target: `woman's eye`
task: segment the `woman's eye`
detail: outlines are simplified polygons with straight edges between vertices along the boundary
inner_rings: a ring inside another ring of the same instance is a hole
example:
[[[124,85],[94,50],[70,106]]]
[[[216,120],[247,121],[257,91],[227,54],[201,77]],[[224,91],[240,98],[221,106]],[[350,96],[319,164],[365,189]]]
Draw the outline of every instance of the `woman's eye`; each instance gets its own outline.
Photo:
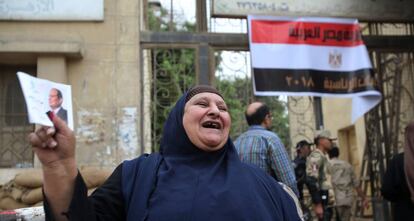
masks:
[[[227,111],[227,107],[220,107],[219,105],[219,110],[223,111]]]
[[[199,102],[199,103],[196,104],[203,107],[205,107],[209,104],[203,102]]]

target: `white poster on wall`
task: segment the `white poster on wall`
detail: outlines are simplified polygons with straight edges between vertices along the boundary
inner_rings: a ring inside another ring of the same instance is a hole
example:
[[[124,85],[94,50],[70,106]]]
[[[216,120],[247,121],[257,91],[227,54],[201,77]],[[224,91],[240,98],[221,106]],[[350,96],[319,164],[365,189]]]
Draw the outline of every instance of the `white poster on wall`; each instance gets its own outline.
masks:
[[[104,17],[104,0],[32,0],[0,0],[0,20],[27,20],[50,21],[103,21]]]

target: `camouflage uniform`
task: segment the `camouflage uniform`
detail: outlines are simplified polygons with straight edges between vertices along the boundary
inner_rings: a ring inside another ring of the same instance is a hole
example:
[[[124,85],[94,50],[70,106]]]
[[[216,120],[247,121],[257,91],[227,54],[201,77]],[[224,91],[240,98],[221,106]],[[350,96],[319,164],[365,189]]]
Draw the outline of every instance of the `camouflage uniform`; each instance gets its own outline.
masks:
[[[349,221],[351,218],[351,212],[352,204],[354,200],[353,189],[359,186],[359,181],[357,180],[354,172],[352,166],[348,162],[334,158],[330,162],[329,171],[331,175],[332,184],[334,189],[336,206],[338,216],[341,217],[341,221]]]
[[[306,164],[306,176],[309,191],[311,195],[312,201],[315,204],[322,203],[324,210],[324,220],[329,220],[329,218],[332,214],[332,208],[334,204],[333,192],[332,191],[332,186],[330,183],[330,178],[328,168],[329,164],[328,159],[325,155],[320,149],[317,148],[308,156]]]

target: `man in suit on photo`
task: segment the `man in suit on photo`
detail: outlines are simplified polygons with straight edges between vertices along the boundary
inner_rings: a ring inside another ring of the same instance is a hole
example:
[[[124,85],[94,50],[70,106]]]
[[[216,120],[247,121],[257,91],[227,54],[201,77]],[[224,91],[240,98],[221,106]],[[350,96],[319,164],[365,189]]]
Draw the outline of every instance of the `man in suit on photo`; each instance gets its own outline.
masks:
[[[61,91],[56,88],[52,88],[50,91],[49,95],[49,99],[48,99],[51,110],[56,115],[67,123],[67,110],[65,110],[62,106],[63,101],[63,97]]]

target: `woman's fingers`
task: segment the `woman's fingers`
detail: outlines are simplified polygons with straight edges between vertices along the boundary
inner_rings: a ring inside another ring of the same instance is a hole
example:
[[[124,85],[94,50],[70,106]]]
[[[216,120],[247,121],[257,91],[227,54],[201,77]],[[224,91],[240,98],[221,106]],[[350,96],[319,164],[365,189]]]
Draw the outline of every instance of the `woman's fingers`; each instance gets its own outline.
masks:
[[[44,142],[51,136],[47,135],[45,128],[40,128],[34,132],[36,136],[37,136],[40,141]]]
[[[51,148],[55,148],[57,145],[57,141],[56,143],[55,139],[51,138],[46,142],[47,146],[47,147]]]
[[[55,129],[52,127],[43,127],[38,129],[34,132],[29,134],[29,141],[33,147],[40,147],[45,148],[47,147],[51,148],[55,148],[57,145],[57,143],[53,137],[53,136],[55,133]]]
[[[49,136],[53,136],[56,132],[55,128],[53,127],[49,127],[48,129],[47,127],[46,134]]]
[[[41,140],[37,133],[33,132],[34,133],[30,133],[28,137],[29,139],[30,144],[34,147],[40,147],[44,148],[48,145],[42,140]]]

